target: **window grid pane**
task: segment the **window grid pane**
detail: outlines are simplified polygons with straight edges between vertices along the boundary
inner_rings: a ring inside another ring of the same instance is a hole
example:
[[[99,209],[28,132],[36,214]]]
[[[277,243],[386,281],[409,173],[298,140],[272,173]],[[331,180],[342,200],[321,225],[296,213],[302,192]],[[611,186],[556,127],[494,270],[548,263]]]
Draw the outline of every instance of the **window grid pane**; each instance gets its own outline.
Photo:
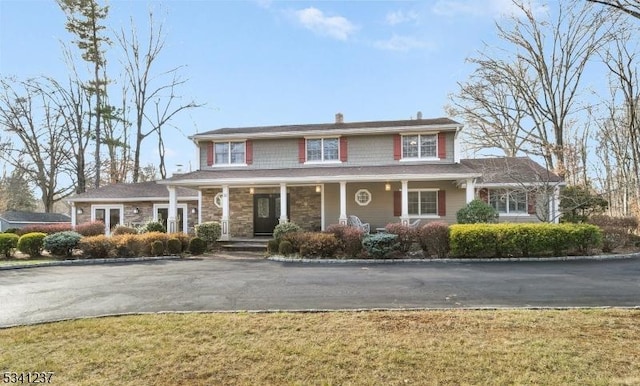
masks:
[[[419,192],[408,192],[408,211],[410,215],[420,215],[420,197]]]
[[[228,164],[229,162],[229,143],[215,143],[215,164]]]
[[[307,139],[307,161],[322,161],[322,139]]]
[[[437,192],[433,191],[427,192],[421,192],[421,215],[433,215],[437,214]]]
[[[402,153],[403,158],[418,158],[418,136],[403,136],[403,155]]]
[[[241,164],[245,163],[245,143],[243,142],[232,142],[231,144],[230,142],[231,152],[231,163],[234,164]]]
[[[330,139],[324,139],[323,144],[324,156],[324,160],[338,160],[338,140],[337,138],[334,138]]]
[[[436,157],[436,144],[437,140],[435,135],[420,135],[421,152],[420,157]]]

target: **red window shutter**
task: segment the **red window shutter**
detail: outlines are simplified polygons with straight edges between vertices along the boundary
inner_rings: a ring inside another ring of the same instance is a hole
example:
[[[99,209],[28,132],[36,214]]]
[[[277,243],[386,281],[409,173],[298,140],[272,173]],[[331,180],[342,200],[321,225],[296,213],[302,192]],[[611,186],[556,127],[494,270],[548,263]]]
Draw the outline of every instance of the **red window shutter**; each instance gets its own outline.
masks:
[[[253,163],[253,150],[252,141],[250,140],[246,140],[245,147],[245,156],[246,162],[249,166],[250,165]]]
[[[306,142],[304,138],[300,138],[299,141],[299,152],[298,154],[300,163],[304,163],[306,160]]]
[[[340,161],[345,162],[347,161],[348,157],[348,147],[347,138],[345,137],[340,137]]]
[[[402,215],[402,192],[400,191],[394,191],[393,194],[393,204],[394,216],[398,217]]]
[[[536,200],[535,193],[531,192],[527,192],[527,199],[528,197],[527,206],[527,210],[528,214],[536,214]]]
[[[394,136],[394,159],[399,161],[402,157],[402,138],[400,134]]]
[[[212,166],[214,162],[214,144],[213,142],[209,142],[207,145],[207,164],[208,166]]]
[[[446,158],[446,133],[442,132],[438,133],[438,156],[441,160],[442,159]]]
[[[480,199],[486,203],[490,202],[489,201],[489,193],[487,188],[482,188],[478,190],[478,195]]]
[[[444,190],[439,190],[438,193],[438,215],[441,216],[446,216],[446,191]]]

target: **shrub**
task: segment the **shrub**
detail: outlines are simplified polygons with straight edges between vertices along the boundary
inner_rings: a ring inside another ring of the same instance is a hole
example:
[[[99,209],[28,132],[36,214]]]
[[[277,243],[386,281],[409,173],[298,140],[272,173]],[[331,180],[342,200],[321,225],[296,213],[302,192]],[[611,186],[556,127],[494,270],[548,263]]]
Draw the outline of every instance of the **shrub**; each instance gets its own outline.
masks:
[[[376,234],[370,234],[364,237],[362,243],[364,248],[371,257],[378,258],[383,258],[390,253],[395,251],[399,249],[399,244],[397,240],[398,235],[387,233],[378,233]]]
[[[160,241],[163,245],[163,250],[166,249],[169,236],[163,232],[150,232],[144,233],[138,235],[141,245],[141,256],[153,256],[152,245],[155,241]]]
[[[72,255],[73,249],[77,247],[82,235],[74,231],[66,231],[64,232],[55,233],[47,236],[43,239],[43,248],[54,255],[59,256],[71,257]]]
[[[29,225],[22,228],[17,231],[18,235],[23,235],[29,233],[40,233],[51,234],[59,232],[70,231],[73,229],[70,223],[55,223],[53,224],[39,224]]]
[[[43,241],[47,234],[40,232],[35,232],[31,233],[28,233],[21,236],[18,241],[17,247],[19,251],[28,255],[31,257],[37,257],[41,255],[43,245]]]
[[[94,236],[83,237],[78,244],[78,248],[82,251],[84,256],[88,258],[108,258],[115,254],[115,247],[112,239],[104,235],[98,235]]]
[[[270,239],[268,242],[267,247],[267,251],[270,255],[271,254],[279,253],[279,241],[275,239]]]
[[[115,256],[123,258],[140,256],[143,249],[142,241],[142,237],[137,234],[123,234],[121,235],[116,235],[111,237],[111,241],[113,245]]]
[[[207,242],[208,246],[214,246],[217,242],[221,235],[221,225],[217,222],[205,222],[195,226],[195,230],[196,236],[202,239]]]
[[[327,227],[326,233],[334,234],[339,243],[339,247],[346,256],[358,256],[362,251],[362,240],[364,236],[364,231],[358,228],[349,226],[342,224],[333,224]]]
[[[591,254],[593,249],[602,246],[602,231],[597,226],[589,224],[577,224],[571,228],[572,238],[578,253],[587,255]]]
[[[278,253],[281,255],[287,256],[293,254],[294,250],[293,246],[290,241],[284,240],[279,243],[278,249]]]
[[[116,235],[131,234],[137,234],[138,230],[135,228],[122,225],[118,225],[112,230],[111,235],[118,236]]]
[[[276,225],[276,226],[273,233],[273,237],[278,240],[280,240],[285,234],[292,233],[300,232],[301,228],[296,224],[292,222],[285,222],[287,223],[283,223]]]
[[[146,233],[157,232],[166,233],[166,229],[165,227],[161,222],[157,221],[148,221],[138,229],[139,233]]]
[[[0,233],[0,254],[7,258],[11,257],[18,244],[18,241],[20,237],[16,234],[10,233]]]
[[[151,243],[151,255],[154,256],[160,256],[164,254],[165,247],[164,243],[160,240],[156,240]]]
[[[8,228],[3,232],[6,233],[19,234],[20,229],[18,228]]]
[[[435,255],[439,258],[446,258],[450,248],[449,240],[450,234],[450,230],[448,224],[440,222],[433,222],[427,224],[417,230],[420,245],[424,253],[425,257]]]
[[[174,238],[178,239],[181,243],[181,251],[187,251],[189,247],[189,243],[191,238],[192,237],[187,234],[180,232],[174,232],[176,233],[172,233],[168,234],[169,239]]]
[[[495,251],[495,247],[497,240],[496,234],[489,226],[482,224],[470,224],[466,225],[452,225],[450,228],[450,245],[452,254],[461,257],[481,257],[492,256]]]
[[[609,203],[599,195],[592,192],[588,187],[580,186],[569,186],[562,189],[561,194],[561,199],[559,204],[559,208],[562,213],[561,218],[561,222],[581,223],[586,221],[592,214],[601,212],[607,209]]]
[[[105,235],[105,223],[98,221],[93,222],[89,222],[77,225],[75,231],[79,233],[83,236],[90,236]]]
[[[316,257],[325,258],[334,256],[339,247],[339,242],[333,234],[313,232],[303,232],[306,234],[300,244],[299,251],[301,256],[310,257]],[[285,240],[279,244],[281,245],[287,241]]]
[[[399,245],[398,248],[401,252],[406,253],[411,249],[411,247],[416,240],[416,231],[408,226],[400,223],[389,223],[385,228],[388,233],[394,234],[398,236],[396,239]]]
[[[206,251],[207,245],[206,241],[198,237],[195,237],[190,240],[189,246],[189,250],[191,254],[196,255],[200,255]]]
[[[457,222],[461,224],[488,223],[496,223],[498,220],[498,212],[491,206],[479,199],[474,199],[458,211],[456,215],[457,217]]]
[[[602,252],[610,252],[619,247],[626,245],[630,242],[631,237],[638,227],[638,222],[637,218],[631,216],[623,217],[614,217],[602,215],[595,215],[588,218],[588,223],[598,226],[602,232]]]
[[[182,251],[182,242],[177,238],[169,238],[167,241],[167,252],[172,255],[176,255],[181,253]]]

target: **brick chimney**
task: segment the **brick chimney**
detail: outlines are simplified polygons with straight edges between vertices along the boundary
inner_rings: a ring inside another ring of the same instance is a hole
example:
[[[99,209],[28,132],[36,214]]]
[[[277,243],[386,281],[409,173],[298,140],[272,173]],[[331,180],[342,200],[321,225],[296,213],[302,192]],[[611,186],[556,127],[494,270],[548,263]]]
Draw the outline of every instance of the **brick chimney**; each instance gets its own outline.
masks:
[[[335,122],[336,124],[340,124],[344,123],[344,118],[342,113],[336,113],[335,116]]]

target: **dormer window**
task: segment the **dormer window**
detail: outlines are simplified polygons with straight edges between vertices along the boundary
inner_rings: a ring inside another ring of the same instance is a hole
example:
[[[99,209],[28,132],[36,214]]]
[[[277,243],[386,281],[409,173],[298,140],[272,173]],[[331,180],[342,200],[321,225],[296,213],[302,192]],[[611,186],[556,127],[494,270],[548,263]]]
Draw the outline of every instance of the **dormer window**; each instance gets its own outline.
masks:
[[[306,140],[306,162],[320,162],[339,161],[339,138],[314,138]]]
[[[402,138],[402,159],[408,159],[437,158],[437,144],[438,142],[436,134],[419,134],[417,135],[404,135]]]
[[[216,165],[246,164],[245,157],[245,142],[216,142],[214,147],[215,161]]]

